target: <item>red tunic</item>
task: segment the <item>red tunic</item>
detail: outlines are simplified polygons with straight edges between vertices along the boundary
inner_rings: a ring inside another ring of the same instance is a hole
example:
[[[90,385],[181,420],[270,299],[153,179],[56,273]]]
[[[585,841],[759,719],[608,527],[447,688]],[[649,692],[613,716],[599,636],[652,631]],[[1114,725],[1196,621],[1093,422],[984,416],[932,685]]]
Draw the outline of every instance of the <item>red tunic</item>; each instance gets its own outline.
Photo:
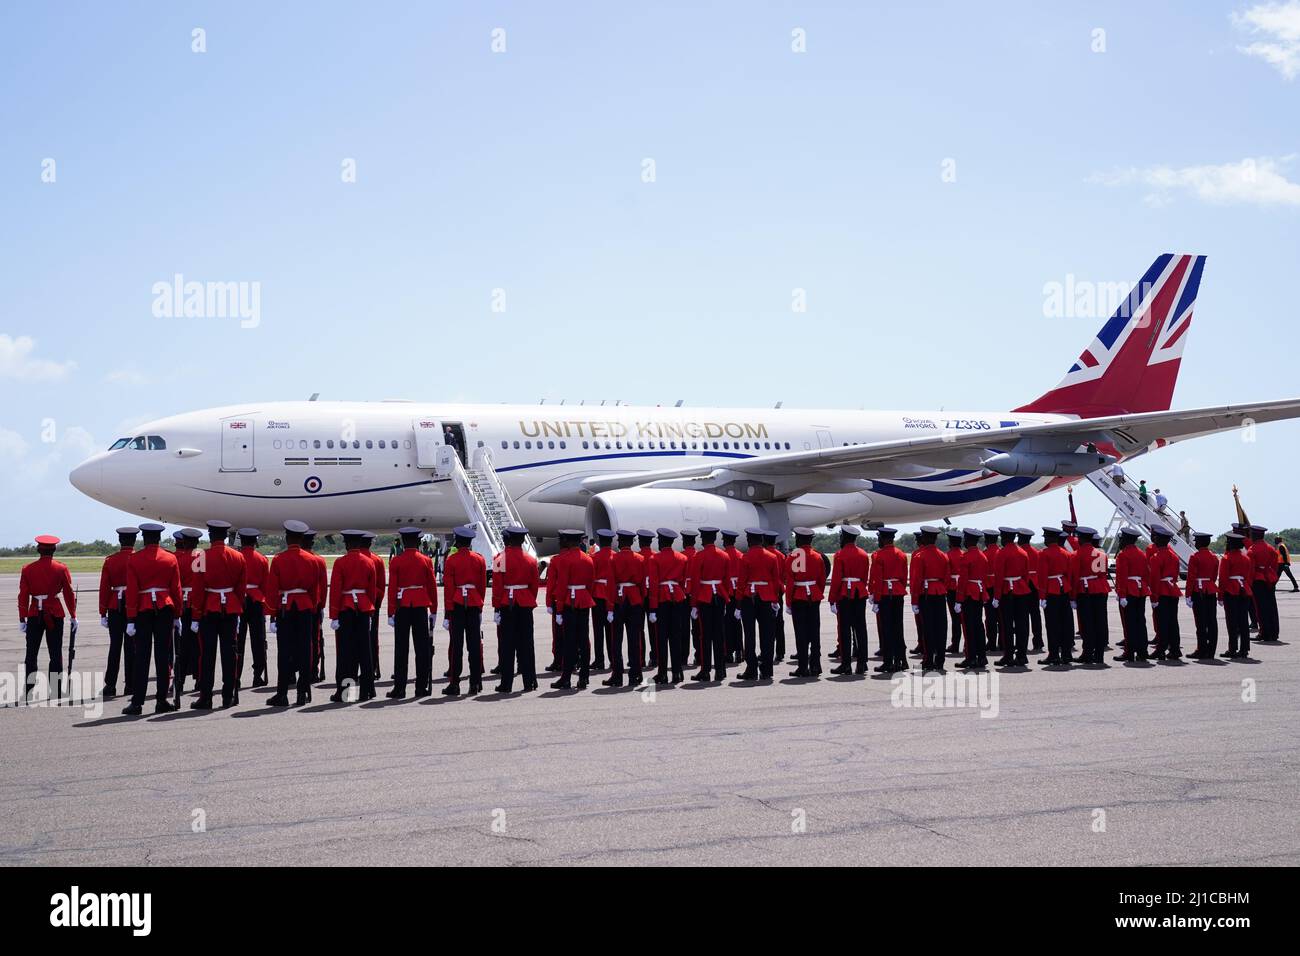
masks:
[[[995,596],[1002,597],[1009,594],[1024,595],[1029,593],[1030,564],[1026,552],[1014,542],[1000,547],[994,562]]]
[[[595,577],[594,561],[591,556],[577,548],[570,548],[563,552],[569,556],[556,568],[553,561],[548,576],[548,590],[554,591],[554,606],[557,614],[561,614],[567,609],[587,609],[593,607],[592,589]]]
[[[69,617],[76,618],[76,595],[73,589],[68,567],[49,556],[42,556],[23,567],[20,577],[18,600],[19,619],[24,620],[30,617],[42,616],[47,622],[64,617],[65,604]]]
[[[780,602],[781,597],[780,581],[784,574],[783,560],[768,549],[758,546],[747,549],[742,558],[738,585],[740,598],[754,597],[770,603]]]
[[[1151,593],[1149,580],[1150,570],[1146,554],[1134,545],[1129,545],[1121,550],[1116,558],[1115,582],[1116,592],[1122,597],[1145,597]]]
[[[538,561],[515,544],[504,549],[494,564],[492,587],[492,604],[495,609],[511,605],[530,609],[537,607],[537,595],[540,584]]]
[[[486,591],[486,562],[483,556],[469,548],[462,548],[449,556],[444,563],[444,604],[448,614],[457,605],[473,608],[483,608]]]
[[[288,609],[313,612],[319,609],[319,565],[316,556],[294,544],[270,559],[265,588],[268,600],[278,612]]]
[[[1038,553],[1037,568],[1037,587],[1041,596],[1069,595],[1073,592],[1072,555],[1059,544],[1051,544]]]
[[[608,601],[612,590],[610,583],[612,579],[612,562],[614,551],[612,547],[600,547],[592,555],[596,576],[593,591],[594,598]]]
[[[872,554],[870,574],[870,593],[873,601],[878,602],[883,597],[904,595],[907,589],[908,569],[906,554],[893,545],[888,545],[880,548]]]
[[[375,612],[379,611],[383,603],[387,585],[387,575],[385,561],[380,555],[367,549],[363,549],[364,553],[368,555],[375,565],[378,595],[375,601]]]
[[[379,591],[374,563],[371,554],[360,548],[353,548],[334,562],[331,573],[329,603],[330,620],[337,620],[342,610],[356,610],[368,615],[374,611]]]
[[[982,603],[988,595],[991,583],[988,556],[978,548],[972,547],[964,551],[961,559],[958,592],[958,601],[972,600]]]
[[[909,571],[909,587],[915,603],[917,598],[923,595],[937,596],[947,594],[950,567],[947,555],[934,544],[923,546],[912,554]]]
[[[131,556],[128,565],[126,600],[126,613],[129,620],[134,620],[140,612],[169,607],[179,612],[183,605],[179,564],[176,557],[156,544],[147,544]]]
[[[194,576],[190,598],[191,615],[196,618],[206,613],[242,614],[245,594],[245,573],[243,556],[237,551],[220,542],[213,542],[206,551]]]
[[[692,604],[708,604],[716,597],[720,597],[725,601],[729,600],[731,594],[730,577],[730,560],[725,552],[720,549],[713,543],[702,546],[689,561],[686,572]]]
[[[1185,593],[1189,597],[1198,593],[1213,595],[1217,594],[1218,587],[1219,557],[1207,547],[1196,549],[1188,563]]]
[[[408,548],[392,558],[389,564],[387,578],[388,602],[391,614],[398,608],[427,608],[435,612],[438,606],[437,587],[433,561],[417,548]]]
[[[124,602],[127,582],[127,567],[130,557],[133,553],[133,546],[126,546],[106,558],[101,569],[99,592],[99,612],[101,617],[106,616],[110,610],[117,610],[120,602]]]
[[[269,569],[269,559],[253,546],[244,546],[240,550],[245,565],[245,597],[260,604],[265,613],[274,613],[274,605],[265,590],[265,585]]]
[[[647,559],[642,553],[631,549],[622,548],[613,555],[611,560],[610,599],[616,602],[624,601],[635,606],[645,604],[648,578]]]
[[[1219,563],[1218,587],[1221,594],[1230,595],[1249,595],[1253,569],[1251,558],[1242,550],[1228,550]]]
[[[840,548],[834,555],[828,595],[829,602],[834,604],[847,599],[867,596],[869,588],[870,566],[870,555],[856,544],[849,544]]]
[[[664,548],[657,552],[649,562],[650,578],[649,603],[650,609],[657,609],[661,603],[676,602],[686,599],[685,580],[689,561],[685,555],[671,548]]]
[[[826,564],[819,552],[810,547],[795,547],[786,558],[783,578],[787,605],[791,607],[794,601],[818,603],[823,599],[827,577]]]
[[[1107,574],[1109,563],[1109,557],[1106,552],[1089,543],[1081,544],[1073,554],[1071,563],[1072,593],[1077,597],[1086,594],[1110,594],[1111,587]]]
[[[1153,595],[1157,597],[1181,597],[1181,590],[1179,585],[1180,563],[1177,555],[1169,544],[1155,549],[1150,556],[1148,562],[1150,577],[1150,584]]]

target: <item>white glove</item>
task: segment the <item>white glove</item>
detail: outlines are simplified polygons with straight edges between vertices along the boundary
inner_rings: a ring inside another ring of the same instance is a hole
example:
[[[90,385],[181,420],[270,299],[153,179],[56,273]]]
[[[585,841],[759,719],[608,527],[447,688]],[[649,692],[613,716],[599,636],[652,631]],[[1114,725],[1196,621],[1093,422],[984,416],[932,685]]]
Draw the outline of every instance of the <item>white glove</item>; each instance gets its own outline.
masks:
[[[1071,610],[1077,610],[1077,601],[1071,600],[1069,603]]]
[[[830,612],[834,615],[838,615],[838,606],[835,604],[830,604]]]
[[[648,619],[650,623],[657,623],[657,616],[656,612],[649,612]]]
[[[176,638],[179,639],[182,631],[182,623],[179,619],[175,619],[173,626],[173,631]]]
[[[1040,609],[1045,609],[1047,605],[1046,600],[1041,600],[1040,598],[1039,605]]]
[[[1121,597],[1118,602],[1119,607],[1123,608],[1127,606],[1127,598]]]
[[[501,615],[500,611],[495,611],[493,615],[493,623],[498,626],[501,622]]]
[[[26,633],[27,628],[27,622],[23,619],[20,623],[20,632]]]
[[[953,608],[955,613],[961,614],[963,605],[959,602],[955,602]]]
[[[690,614],[692,620],[698,619],[699,615],[699,611],[698,607],[692,607]]]
[[[387,619],[389,627],[395,627],[395,615],[391,615]]]
[[[547,606],[547,613],[550,615],[554,615],[555,612],[553,607],[552,607]]]
[[[995,609],[999,608],[999,600],[995,597],[991,602],[991,608]]]
[[[615,617],[614,612],[610,611],[611,612],[607,612],[607,622],[613,623]]]
[[[918,605],[911,605],[911,610],[914,615],[919,614],[920,609]]]
[[[200,629],[200,623],[196,620],[192,620],[190,626],[190,630],[194,633],[198,633]]]
[[[557,625],[563,625],[563,613],[555,613],[555,621]]]
[[[777,614],[781,613],[780,612],[780,606],[779,602],[777,603],[772,603],[771,606],[773,612]]]
[[[329,623],[330,629],[337,631],[339,628],[339,621],[336,619],[331,619]]]
[[[445,630],[450,630],[450,622],[448,618],[444,618],[442,626]]]
[[[107,616],[101,616],[100,621],[102,627],[108,628],[108,620]]]
[[[1193,599],[1189,596],[1185,598],[1185,603],[1188,608],[1193,608]]]
[[[274,617],[270,622],[270,629],[271,633],[277,633],[277,622]]]
[[[878,603],[870,603],[870,609],[874,615],[879,612],[879,607]]]
[[[126,629],[126,636],[134,637],[136,633],[136,627],[134,622],[129,622]],[[24,631],[25,629],[25,623],[24,625]]]
[[[734,616],[736,620],[742,620],[742,611],[738,608],[734,612]]]

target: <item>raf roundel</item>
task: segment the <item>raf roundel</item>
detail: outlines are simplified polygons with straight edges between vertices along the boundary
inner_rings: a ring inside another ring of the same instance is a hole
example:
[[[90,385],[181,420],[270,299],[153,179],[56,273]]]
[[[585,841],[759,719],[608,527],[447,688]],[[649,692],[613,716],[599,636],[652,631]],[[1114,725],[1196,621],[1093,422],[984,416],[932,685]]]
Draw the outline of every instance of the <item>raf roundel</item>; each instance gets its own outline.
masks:
[[[321,489],[323,484],[320,478],[316,476],[309,476],[304,482],[304,489],[310,494],[317,494]]]

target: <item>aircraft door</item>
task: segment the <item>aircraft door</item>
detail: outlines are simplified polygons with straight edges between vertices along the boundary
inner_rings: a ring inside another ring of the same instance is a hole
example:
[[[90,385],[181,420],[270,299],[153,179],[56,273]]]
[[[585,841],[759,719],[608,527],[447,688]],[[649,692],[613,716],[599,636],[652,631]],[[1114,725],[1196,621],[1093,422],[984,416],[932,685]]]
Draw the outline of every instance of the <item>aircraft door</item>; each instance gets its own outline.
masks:
[[[442,428],[437,421],[426,419],[413,421],[413,428],[417,459],[416,464],[418,468],[432,470],[437,467],[438,451],[443,445],[442,436]]]
[[[247,472],[255,470],[254,459],[254,421],[248,418],[225,419],[221,423],[221,472]]]

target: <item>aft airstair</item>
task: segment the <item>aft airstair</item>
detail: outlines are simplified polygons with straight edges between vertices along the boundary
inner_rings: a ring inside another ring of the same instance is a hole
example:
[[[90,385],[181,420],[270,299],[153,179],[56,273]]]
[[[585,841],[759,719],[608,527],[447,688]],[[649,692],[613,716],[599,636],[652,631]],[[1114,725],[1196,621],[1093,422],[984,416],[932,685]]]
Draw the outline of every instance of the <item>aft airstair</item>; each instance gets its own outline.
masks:
[[[463,466],[457,450],[451,446],[440,446],[437,451],[435,473],[440,477],[450,478],[466,511],[468,522],[475,525],[479,532],[474,541],[474,549],[480,553],[491,563],[493,557],[504,550],[504,529],[511,523],[523,524],[513,500],[494,469],[490,451],[484,447],[474,448],[469,469]],[[536,549],[531,536],[527,536],[523,546],[525,551],[536,558]]]
[[[1181,521],[1176,510],[1166,505],[1162,512],[1156,509],[1154,495],[1149,493],[1144,503],[1135,484],[1121,473],[1118,480],[1103,468],[1086,476],[1091,484],[1115,505],[1115,511],[1102,537],[1102,548],[1111,554],[1115,552],[1119,529],[1126,525],[1137,527],[1149,538],[1151,526],[1161,525],[1173,532],[1171,544],[1184,570],[1195,549],[1191,543],[1179,533]]]

